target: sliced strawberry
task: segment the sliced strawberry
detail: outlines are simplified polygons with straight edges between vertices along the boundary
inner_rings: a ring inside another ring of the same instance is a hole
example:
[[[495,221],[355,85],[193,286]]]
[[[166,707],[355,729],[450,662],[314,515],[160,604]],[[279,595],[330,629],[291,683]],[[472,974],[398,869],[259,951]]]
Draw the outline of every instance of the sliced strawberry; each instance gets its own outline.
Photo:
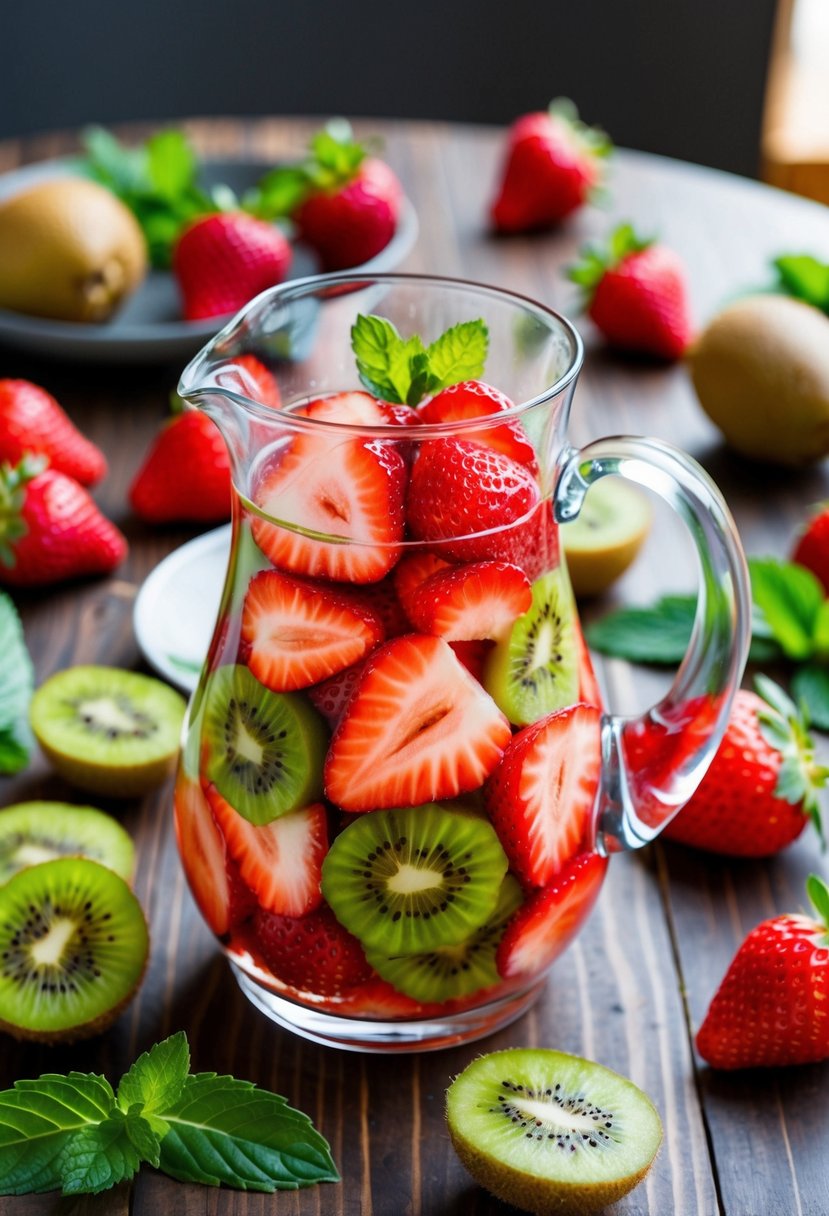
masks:
[[[546,969],[571,941],[586,919],[599,893],[607,867],[607,859],[594,853],[582,853],[573,859],[550,886],[533,894],[516,913],[506,929],[497,951],[496,962],[499,973],[507,979],[538,974]]]
[[[238,865],[243,880],[253,892],[260,907],[272,912],[294,917],[304,916],[321,904],[320,878],[322,861],[328,849],[327,815],[324,806],[316,804],[280,817],[263,826],[254,825],[237,813],[212,785],[205,790],[209,804],[229,852]]]
[[[531,582],[519,567],[506,562],[493,561],[454,566],[435,572],[413,590],[407,604],[408,616],[417,630],[438,635],[450,640],[497,639],[511,628],[517,618],[530,608],[532,601]]]
[[[328,797],[345,810],[364,811],[385,807],[410,806],[454,796],[479,787],[497,763],[510,738],[510,726],[487,693],[476,682],[441,638],[410,633],[386,643],[372,654],[333,737],[325,764],[325,787]]]
[[[391,638],[410,631],[411,625],[396,592],[394,578],[397,571],[396,566],[394,571],[384,579],[376,583],[360,587],[357,593],[362,601],[368,604],[381,620],[386,638]]]
[[[199,783],[181,773],[177,779],[174,798],[174,820],[179,852],[192,893],[208,925],[220,937],[251,915],[255,905],[252,895],[244,885],[236,865],[226,854],[225,843],[217,827]]]
[[[483,638],[469,641],[450,641],[449,645],[461,663],[480,684],[483,680],[484,663],[488,653],[492,649],[493,643]]]
[[[342,1000],[331,1007],[331,1011],[343,1015],[362,1017],[377,1020],[399,1020],[435,1016],[445,1012],[447,1005],[436,1003],[423,1004],[397,991],[392,985],[378,977],[374,976],[344,995]]]
[[[418,413],[422,422],[431,424],[463,421],[491,416],[515,408],[512,400],[499,390],[478,380],[470,380],[450,385],[420,407]],[[474,429],[457,437],[493,448],[537,473],[538,467],[535,451],[518,420],[511,420],[503,423]]]
[[[315,707],[328,722],[332,729],[336,727],[362,675],[365,662],[361,662],[346,668],[308,690],[308,696]]]
[[[272,913],[261,909],[255,914],[254,929],[260,950],[269,968],[279,981],[301,991],[326,996],[336,996],[367,980],[373,974],[359,942],[340,925],[326,904],[300,919]]]
[[[215,374],[216,383],[261,404],[278,409],[281,405],[281,395],[278,383],[272,372],[261,360],[251,353],[246,353],[233,356],[226,366],[220,367]]]
[[[485,788],[485,806],[515,873],[528,886],[546,886],[578,850],[588,847],[588,833],[601,770],[600,711],[595,707],[579,704],[552,713],[515,734]]]
[[[403,536],[406,461],[390,443],[379,440],[369,441],[328,433],[296,435],[275,464],[269,467],[252,494],[256,505],[275,522],[257,517],[251,522],[255,540],[276,566],[295,573],[360,584],[381,580],[397,561]],[[341,538],[329,541],[323,537]]]
[[[574,631],[579,652],[579,700],[604,710],[604,699],[595,672],[590,654],[580,627],[577,624]]]
[[[414,591],[429,577],[433,574],[450,568],[450,564],[432,553],[420,551],[404,555],[395,568],[392,577],[398,599],[408,619],[408,608]]]
[[[385,638],[382,623],[369,605],[354,597],[267,569],[255,575],[249,584],[242,613],[241,639],[251,647],[247,665],[260,682],[274,691],[287,691],[308,687],[359,661]]]
[[[296,411],[299,415],[344,424],[367,426],[406,426],[419,425],[421,421],[418,412],[406,405],[382,401],[363,391],[355,391],[334,394],[316,399]]]

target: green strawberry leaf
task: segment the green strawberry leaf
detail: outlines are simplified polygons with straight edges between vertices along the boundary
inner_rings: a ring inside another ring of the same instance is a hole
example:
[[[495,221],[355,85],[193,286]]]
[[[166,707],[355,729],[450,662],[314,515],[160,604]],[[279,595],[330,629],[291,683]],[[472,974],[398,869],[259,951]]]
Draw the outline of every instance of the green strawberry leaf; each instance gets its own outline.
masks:
[[[803,708],[810,722],[820,730],[829,731],[829,669],[815,664],[805,664],[798,667],[793,673],[791,683],[792,691],[797,701]]]
[[[0,1093],[0,1195],[20,1195],[60,1189],[64,1178],[62,1160],[70,1142],[90,1128],[95,1128],[113,1111],[115,1099],[111,1087],[103,1076],[71,1072],[66,1076],[45,1074],[35,1081],[17,1081],[13,1088]]]
[[[197,160],[194,152],[183,132],[173,129],[157,132],[146,143],[146,171],[149,181],[160,196],[173,201],[191,188],[194,183],[197,170]]]
[[[115,1108],[99,1125],[87,1127],[77,1132],[68,1139],[61,1154],[60,1165],[63,1193],[67,1195],[78,1194],[97,1194],[133,1177],[141,1164],[142,1154],[136,1147],[129,1127],[141,1116],[127,1115]],[[158,1138],[154,1137],[155,1147],[152,1154],[158,1162]]]
[[[751,558],[748,563],[751,579],[753,599],[760,609],[775,639],[780,645],[786,657],[799,661],[809,658],[815,651],[815,632],[824,598],[823,588],[815,576],[803,567],[795,564],[776,560]]]
[[[21,624],[12,600],[5,593],[0,593],[0,654],[4,655],[0,669],[0,774],[11,774],[26,767],[32,744],[32,738],[28,720],[28,710],[34,686],[34,670],[26,647]]]
[[[583,310],[587,308],[599,283],[606,273],[617,266],[624,258],[641,251],[654,243],[654,238],[641,238],[630,223],[623,223],[615,228],[604,243],[592,243],[585,246],[579,251],[579,261],[565,270],[567,279],[582,288],[580,303]]]
[[[120,1081],[117,1094],[117,1104],[124,1113],[136,1107],[145,1115],[160,1114],[177,1101],[182,1091],[189,1072],[190,1056],[186,1035],[179,1031],[140,1056]]]
[[[807,894],[818,918],[829,930],[829,888],[824,879],[815,874],[810,874],[807,879],[806,886]]]
[[[489,331],[482,318],[457,324],[448,329],[428,347],[426,352],[431,381],[428,388],[431,393],[463,381],[480,378],[484,369],[488,352]]]
[[[269,1193],[279,1189],[292,1189],[318,1182],[340,1180],[326,1142],[306,1116],[290,1107],[283,1097],[259,1089],[251,1083],[211,1073],[190,1075],[178,1100],[162,1114],[170,1129],[161,1143],[160,1169],[181,1181],[227,1186]]]
[[[777,257],[772,264],[779,274],[776,288],[795,298],[803,301],[829,313],[829,263],[823,262],[808,254],[790,254]]]

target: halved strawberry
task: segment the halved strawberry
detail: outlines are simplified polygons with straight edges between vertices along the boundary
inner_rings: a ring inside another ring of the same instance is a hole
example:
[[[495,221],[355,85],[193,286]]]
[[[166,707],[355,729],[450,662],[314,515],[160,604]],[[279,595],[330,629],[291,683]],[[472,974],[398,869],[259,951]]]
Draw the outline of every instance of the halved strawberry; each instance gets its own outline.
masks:
[[[367,440],[327,433],[296,435],[261,478],[253,493],[254,502],[270,519],[255,517],[251,525],[256,542],[276,566],[294,573],[361,584],[379,581],[397,562],[404,530],[404,500],[407,472],[405,458],[386,440]]]
[[[457,561],[506,560],[524,566],[512,554],[523,543],[516,536],[532,519],[540,497],[536,479],[530,470],[498,451],[463,439],[440,439],[422,443],[412,469],[406,503],[408,524],[413,537],[436,545],[435,550],[440,556]]]
[[[281,394],[277,380],[267,366],[256,356],[251,353],[236,355],[225,365],[219,367],[215,374],[216,383],[261,404],[278,409],[281,405]]]
[[[462,421],[492,416],[515,408],[512,400],[499,390],[481,381],[471,380],[452,384],[419,407],[418,412],[421,421],[428,424]],[[503,423],[474,429],[457,437],[493,448],[537,473],[538,467],[535,451],[518,420],[511,420]]]
[[[408,606],[415,590],[429,577],[433,574],[450,568],[450,564],[431,552],[425,551],[418,551],[407,554],[400,559],[391,576],[398,599],[408,619]]]
[[[255,901],[242,881],[236,865],[226,854],[225,842],[217,827],[199,783],[181,772],[176,782],[174,797],[174,822],[179,851],[191,891],[208,925],[215,934],[222,936],[253,913]]]
[[[261,683],[275,691],[287,691],[308,687],[357,662],[384,639],[384,630],[379,618],[366,603],[355,597],[271,570],[264,570],[250,580],[242,611],[241,639],[250,646],[248,667]]]
[[[582,853],[573,859],[550,886],[533,894],[517,912],[506,928],[496,954],[496,963],[499,973],[507,979],[538,974],[545,970],[564,949],[578,932],[596,900],[607,869],[607,859],[594,853]]]
[[[352,391],[333,394],[315,399],[295,412],[304,416],[337,423],[372,427],[389,425],[398,426],[420,425],[421,419],[417,411],[404,404],[385,402],[363,391]]]
[[[372,973],[359,941],[340,925],[326,904],[299,919],[259,909],[255,915],[254,930],[259,948],[269,968],[278,980],[298,990],[325,996],[337,996],[368,979]]]
[[[604,709],[604,699],[595,672],[590,654],[580,627],[576,624],[574,631],[579,653],[579,700],[588,704]]]
[[[479,683],[483,682],[484,663],[487,655],[494,645],[490,640],[476,639],[468,641],[450,641],[449,645],[461,663]]]
[[[336,727],[363,673],[364,662],[360,662],[338,672],[315,686],[308,689],[308,696],[315,708],[325,717],[332,729]]]
[[[528,886],[546,886],[576,852],[588,846],[588,832],[601,771],[600,710],[593,706],[577,704],[555,712],[522,729],[513,737],[499,764],[488,781],[484,793],[486,808],[515,874]]]
[[[411,592],[406,605],[408,616],[417,630],[438,635],[450,640],[497,639],[511,628],[517,618],[530,608],[532,601],[531,582],[519,567],[506,562],[492,561],[452,566],[432,574]]]
[[[361,586],[355,594],[374,611],[381,620],[386,639],[411,631],[411,626],[395,588],[394,577],[397,571],[396,566],[394,571],[385,578],[376,583]]]
[[[236,862],[243,880],[253,892],[260,907],[285,916],[301,917],[318,907],[322,900],[320,885],[321,863],[328,849],[327,815],[323,804],[316,804],[280,817],[263,826],[254,825],[237,813],[212,785],[205,790],[209,804],[229,852]]]
[[[324,772],[326,795],[343,809],[357,811],[409,806],[450,797],[479,787],[498,762],[512,734],[506,719],[441,638],[411,633],[387,642],[372,654],[331,741]]]

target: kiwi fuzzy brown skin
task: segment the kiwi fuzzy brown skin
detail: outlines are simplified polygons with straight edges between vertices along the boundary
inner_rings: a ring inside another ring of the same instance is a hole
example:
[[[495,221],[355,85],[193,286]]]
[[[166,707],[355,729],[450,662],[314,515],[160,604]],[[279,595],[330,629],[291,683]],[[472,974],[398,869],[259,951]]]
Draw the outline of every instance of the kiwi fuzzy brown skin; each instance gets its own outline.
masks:
[[[44,754],[61,777],[80,789],[115,798],[139,797],[163,783],[175,770],[186,703],[179,693],[153,677],[107,666],[83,665],[61,670],[45,681],[35,692],[30,707],[31,727]]]
[[[108,1027],[131,1002],[142,982],[149,956],[149,932],[140,903],[121,877],[98,863],[85,858],[62,858],[21,870],[0,889],[0,1029],[17,1039],[49,1043],[69,1043],[96,1035]]]
[[[463,1165],[481,1186],[505,1202],[537,1216],[587,1216],[619,1200],[641,1182],[650,1170],[662,1140],[662,1122],[650,1099],[629,1080],[594,1062],[541,1047],[500,1051],[476,1058],[452,1083],[447,1092],[447,1121],[451,1142]],[[619,1125],[623,1129],[628,1157],[616,1163],[614,1145],[620,1138]],[[546,1107],[556,1114],[546,1124],[541,1113]],[[567,1120],[572,1111],[575,1126],[570,1130]],[[487,1118],[486,1132],[481,1131],[480,1118]],[[499,1120],[507,1135],[498,1136]],[[575,1088],[568,1083],[576,1071]],[[491,1130],[493,1145],[485,1144]],[[604,1094],[614,1094],[609,1105]],[[607,1163],[596,1169],[593,1163]]]

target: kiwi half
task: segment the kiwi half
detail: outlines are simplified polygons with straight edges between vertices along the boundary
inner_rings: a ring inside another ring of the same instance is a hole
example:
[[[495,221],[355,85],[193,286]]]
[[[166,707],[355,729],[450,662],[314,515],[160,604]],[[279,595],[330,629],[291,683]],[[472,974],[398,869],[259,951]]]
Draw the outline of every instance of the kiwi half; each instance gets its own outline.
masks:
[[[495,963],[497,948],[509,920],[522,901],[522,890],[517,880],[509,872],[502,881],[495,909],[490,918],[466,940],[455,946],[441,947],[424,954],[393,957],[370,952],[367,957],[373,968],[398,991],[422,1003],[442,1002],[466,996],[502,981]]]
[[[513,725],[526,725],[577,700],[579,688],[579,649],[576,631],[576,613],[572,590],[566,573],[559,567],[539,578],[532,584],[532,602],[530,608],[516,620],[509,633],[496,642],[484,661],[483,686]]]
[[[321,886],[324,896],[340,922],[368,949],[391,956],[420,954],[461,943],[492,916],[508,862],[491,824],[473,813],[449,810],[436,803],[415,807],[371,812],[354,821],[336,838],[323,862]]]
[[[480,1184],[503,1201],[538,1215],[595,1212],[613,1203],[633,1189],[649,1170],[662,1140],[662,1122],[651,1100],[630,1081],[603,1066],[585,1059],[541,1047],[494,1052],[476,1059],[454,1080],[447,1092],[447,1117],[451,1140],[463,1164]]]
[[[147,926],[140,904],[123,879],[109,869],[87,858],[62,858],[21,870],[0,889],[0,1027],[18,1038],[51,1041],[70,1041],[96,1034],[110,1024],[136,992],[146,965],[149,947]]]
[[[159,785],[172,773],[178,752],[185,702],[181,695],[157,679],[142,674],[104,666],[75,666],[54,674],[35,692],[30,709],[31,726],[40,746],[58,773],[78,788],[116,797],[136,797]]]
[[[224,799],[249,822],[261,826],[316,800],[322,795],[322,770],[328,735],[322,720],[299,693],[274,693],[261,684],[243,665],[229,665],[218,668],[209,679],[202,730],[208,754],[207,775]]]
[[[111,869],[129,882],[133,874],[135,854],[132,840],[126,831],[110,816],[96,809],[57,802],[27,802],[0,811],[0,886],[21,869],[65,856],[83,856],[95,860]]]
[[[632,563],[647,536],[651,521],[650,503],[643,493],[618,477],[608,476],[591,485],[578,516],[570,523],[561,526],[560,534],[572,586],[576,596],[597,595],[607,589]]]

